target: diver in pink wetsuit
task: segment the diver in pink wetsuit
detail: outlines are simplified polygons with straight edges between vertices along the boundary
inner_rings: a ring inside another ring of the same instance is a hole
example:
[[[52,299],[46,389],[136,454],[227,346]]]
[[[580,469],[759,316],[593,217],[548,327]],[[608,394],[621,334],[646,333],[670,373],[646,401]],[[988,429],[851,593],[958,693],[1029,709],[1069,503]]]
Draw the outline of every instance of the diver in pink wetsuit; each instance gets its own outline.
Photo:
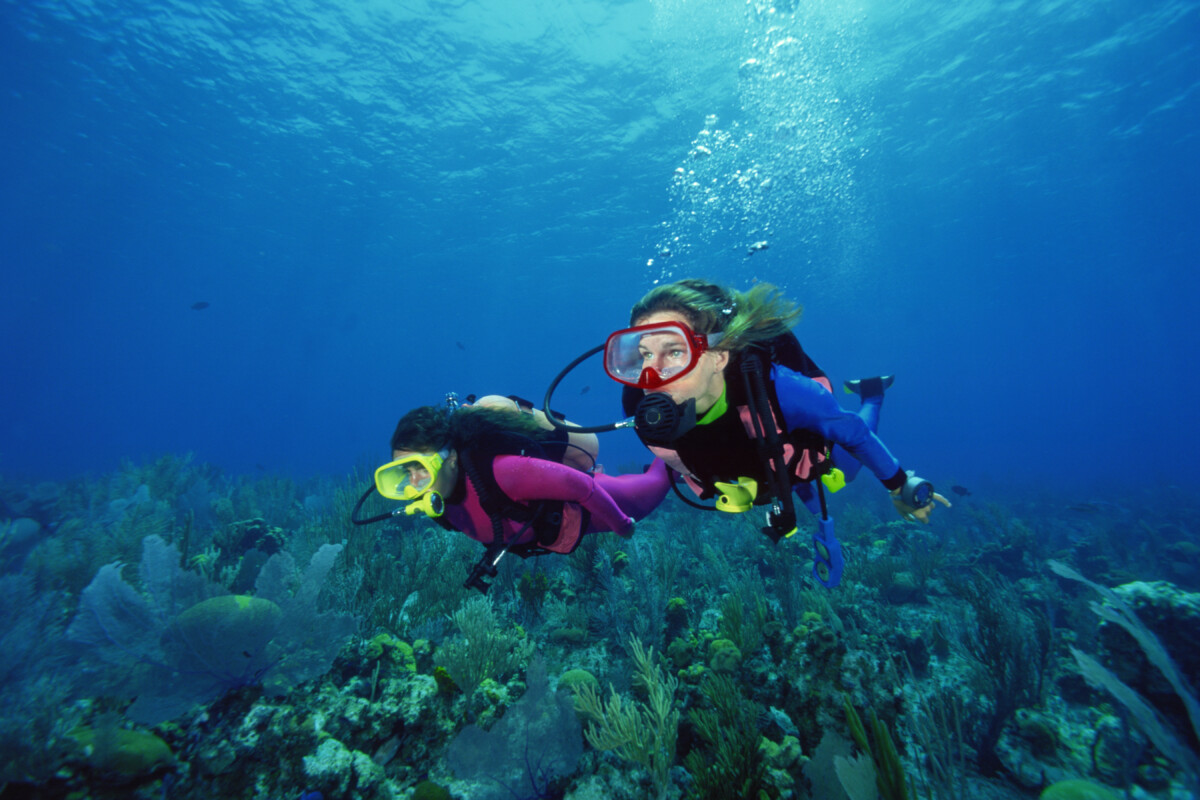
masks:
[[[671,485],[666,465],[657,458],[643,474],[613,476],[585,471],[578,467],[595,463],[596,438],[588,434],[569,434],[537,417],[542,413],[492,395],[469,406],[454,408],[427,406],[414,409],[401,418],[391,440],[393,461],[377,469],[374,482],[381,496],[407,501],[406,513],[422,512],[447,529],[460,531],[486,546],[486,553],[466,584],[486,591],[483,575],[495,575],[495,565],[507,551],[523,556],[572,552],[584,534],[607,531],[631,537],[636,522],[659,505]]]

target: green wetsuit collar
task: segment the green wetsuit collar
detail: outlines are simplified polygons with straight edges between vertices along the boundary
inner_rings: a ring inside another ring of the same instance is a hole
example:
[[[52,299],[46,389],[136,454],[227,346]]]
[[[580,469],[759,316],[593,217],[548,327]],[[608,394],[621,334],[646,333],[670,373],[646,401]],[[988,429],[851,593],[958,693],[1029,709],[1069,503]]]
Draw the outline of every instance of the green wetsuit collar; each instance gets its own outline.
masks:
[[[706,425],[712,423],[723,415],[728,408],[727,393],[727,386],[723,391],[717,402],[698,420],[697,425]]]

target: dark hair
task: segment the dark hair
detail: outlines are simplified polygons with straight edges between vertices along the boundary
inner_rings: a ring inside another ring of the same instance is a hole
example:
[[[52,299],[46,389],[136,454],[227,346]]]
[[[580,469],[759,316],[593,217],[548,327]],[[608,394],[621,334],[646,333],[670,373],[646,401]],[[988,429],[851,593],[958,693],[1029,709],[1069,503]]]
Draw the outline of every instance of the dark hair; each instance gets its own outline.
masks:
[[[391,449],[426,453],[439,451],[449,443],[451,434],[449,420],[445,407],[423,406],[410,410],[399,420],[391,439]]]
[[[654,288],[639,300],[632,308],[630,322],[631,326],[657,312],[675,312],[683,315],[694,332],[705,334],[720,332],[725,334],[717,348],[736,352],[789,332],[801,316],[801,308],[783,296],[781,291],[771,284],[761,283],[744,293],[699,279],[685,279]]]
[[[543,429],[532,415],[517,411],[487,407],[464,406],[448,416],[445,406],[422,406],[409,411],[399,421],[391,439],[391,451],[433,452],[446,448],[460,450],[480,441],[485,437],[499,433],[516,433],[540,442],[554,438],[554,432]]]

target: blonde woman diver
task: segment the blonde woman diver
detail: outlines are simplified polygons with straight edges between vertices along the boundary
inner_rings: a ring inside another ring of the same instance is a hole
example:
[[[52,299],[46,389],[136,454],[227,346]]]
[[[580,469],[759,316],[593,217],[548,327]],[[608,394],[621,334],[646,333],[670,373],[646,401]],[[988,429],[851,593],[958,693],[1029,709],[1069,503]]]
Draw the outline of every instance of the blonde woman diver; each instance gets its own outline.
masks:
[[[756,505],[770,505],[768,533],[774,538],[790,536],[797,530],[791,495],[795,494],[818,518],[814,575],[827,587],[839,582],[843,563],[825,501],[825,491],[836,491],[865,465],[885,486],[898,513],[904,518],[928,523],[936,503],[951,504],[927,481],[904,469],[876,433],[885,390],[893,383],[893,375],[847,381],[844,389],[862,399],[858,413],[840,407],[827,376],[802,349],[792,330],[801,310],[768,283],[743,293],[695,278],[655,287],[632,307],[629,327],[612,333],[604,344],[574,361],[554,382],[545,402],[565,373],[593,353],[603,350],[605,373],[624,386],[623,407],[629,419],[617,424],[582,429],[590,432],[632,425],[643,443],[682,478],[699,498],[716,498],[717,509],[742,512]]]

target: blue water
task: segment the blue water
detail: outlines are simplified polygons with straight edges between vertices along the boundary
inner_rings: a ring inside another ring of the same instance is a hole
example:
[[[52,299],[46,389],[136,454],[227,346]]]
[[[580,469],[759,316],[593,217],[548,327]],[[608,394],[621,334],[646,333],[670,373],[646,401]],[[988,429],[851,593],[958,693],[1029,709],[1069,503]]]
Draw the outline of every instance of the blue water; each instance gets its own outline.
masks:
[[[798,336],[834,380],[890,371],[899,376],[884,413],[883,438],[904,463],[935,480],[1077,486],[1195,483],[1199,476],[1196,394],[1200,155],[1200,3],[1185,0],[798,2],[778,7],[711,0],[508,2],[154,2],[5,0],[0,6],[0,474],[50,480],[183,451],[231,471],[337,475],[384,457],[393,423],[410,406],[439,401],[446,391],[540,395],[563,364],[626,322],[629,305],[657,281],[701,275],[743,287],[773,281],[806,307]],[[583,423],[615,419],[618,394],[594,360],[564,383],[555,405]],[[614,435],[601,454],[614,465],[644,458],[636,443]]]

